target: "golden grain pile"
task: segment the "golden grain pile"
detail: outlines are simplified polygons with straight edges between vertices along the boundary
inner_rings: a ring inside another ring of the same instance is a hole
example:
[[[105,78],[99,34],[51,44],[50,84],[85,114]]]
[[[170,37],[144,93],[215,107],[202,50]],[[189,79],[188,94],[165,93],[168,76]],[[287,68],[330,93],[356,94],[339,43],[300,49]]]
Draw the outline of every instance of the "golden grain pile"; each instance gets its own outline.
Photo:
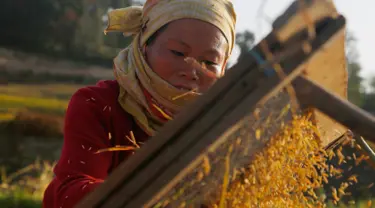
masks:
[[[326,183],[330,177],[340,177],[343,171],[332,166],[328,165],[328,161],[334,157],[338,157],[339,163],[346,162],[340,148],[335,152],[332,150],[326,150],[321,145],[318,138],[318,132],[308,117],[300,116],[296,116],[290,124],[286,126],[282,125],[282,131],[273,137],[262,151],[256,154],[250,166],[234,179],[217,204],[211,206],[214,207],[255,207],[259,208],[264,207],[325,207],[324,197],[318,197],[315,191]],[[356,177],[352,176],[344,183],[339,187],[332,187],[332,202],[337,203],[342,196],[346,195],[345,189],[356,182]],[[364,155],[360,158],[354,158],[359,162],[364,159]]]

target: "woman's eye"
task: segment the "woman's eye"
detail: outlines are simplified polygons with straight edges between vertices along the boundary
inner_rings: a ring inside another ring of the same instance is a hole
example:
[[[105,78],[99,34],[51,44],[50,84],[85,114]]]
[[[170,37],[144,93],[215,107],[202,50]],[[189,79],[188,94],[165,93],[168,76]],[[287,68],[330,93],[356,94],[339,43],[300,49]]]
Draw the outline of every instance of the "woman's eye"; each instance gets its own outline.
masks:
[[[209,66],[218,65],[214,62],[205,60],[204,62],[203,60],[203,63]]]
[[[184,56],[184,53],[178,51],[172,50],[171,51],[172,53],[177,56]]]

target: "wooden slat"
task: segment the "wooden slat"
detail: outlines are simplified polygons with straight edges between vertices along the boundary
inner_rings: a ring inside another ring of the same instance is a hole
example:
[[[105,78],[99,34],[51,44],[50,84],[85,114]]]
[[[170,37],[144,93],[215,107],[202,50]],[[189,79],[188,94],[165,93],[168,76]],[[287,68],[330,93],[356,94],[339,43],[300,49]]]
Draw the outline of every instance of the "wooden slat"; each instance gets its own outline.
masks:
[[[318,109],[325,114],[329,116],[347,127],[357,134],[362,136],[366,139],[370,141],[375,142],[375,117],[346,100],[326,90],[318,84],[313,81],[303,77],[300,77],[293,81],[293,84],[300,86],[297,91],[296,91],[300,101],[305,107],[313,107]]]

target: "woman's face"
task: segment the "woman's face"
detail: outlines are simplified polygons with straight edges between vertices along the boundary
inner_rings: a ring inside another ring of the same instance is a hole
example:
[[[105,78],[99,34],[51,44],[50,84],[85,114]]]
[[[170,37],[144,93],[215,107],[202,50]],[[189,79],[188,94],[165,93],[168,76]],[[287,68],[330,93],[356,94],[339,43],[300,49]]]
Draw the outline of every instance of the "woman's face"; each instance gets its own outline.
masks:
[[[163,79],[178,88],[186,90],[194,90],[198,92],[204,92],[210,88],[214,83],[222,74],[226,64],[227,58],[226,53],[228,49],[228,45],[224,36],[218,28],[208,23],[194,19],[181,19],[170,23],[160,32],[150,44],[146,46],[146,58],[148,63],[155,73],[156,73]]]

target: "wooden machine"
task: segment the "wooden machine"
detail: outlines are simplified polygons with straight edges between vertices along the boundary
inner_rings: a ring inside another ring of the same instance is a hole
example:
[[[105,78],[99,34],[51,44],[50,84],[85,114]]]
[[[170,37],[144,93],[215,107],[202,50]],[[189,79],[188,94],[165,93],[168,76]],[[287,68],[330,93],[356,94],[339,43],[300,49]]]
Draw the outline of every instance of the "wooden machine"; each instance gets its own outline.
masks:
[[[292,109],[298,113],[304,113],[306,109],[313,113],[313,119],[319,130],[322,143],[327,146],[332,145],[349,130],[371,141],[375,141],[375,118],[350,103],[346,99],[348,73],[346,69],[345,42],[345,18],[337,12],[333,3],[327,0],[297,0],[281,16],[274,21],[272,32],[250,51],[246,60],[242,60],[230,69],[227,74],[214,85],[210,91],[191,105],[174,120],[168,123],[160,132],[113,172],[103,184],[85,198],[78,207],[86,208],[155,207],[159,201],[171,197],[176,200],[168,207],[178,207],[178,202],[195,199],[192,207],[198,207],[205,195],[216,192],[222,181],[218,180],[224,175],[225,165],[222,158],[227,154],[229,147],[241,136],[241,145],[232,146],[230,159],[232,169],[243,167],[251,163],[251,156],[265,145],[266,140],[256,140],[256,129],[264,129],[262,137],[269,138],[278,131],[282,122],[286,123],[291,119]],[[185,186],[196,174],[196,170],[207,160],[210,160],[210,174],[202,178],[201,183]]]

